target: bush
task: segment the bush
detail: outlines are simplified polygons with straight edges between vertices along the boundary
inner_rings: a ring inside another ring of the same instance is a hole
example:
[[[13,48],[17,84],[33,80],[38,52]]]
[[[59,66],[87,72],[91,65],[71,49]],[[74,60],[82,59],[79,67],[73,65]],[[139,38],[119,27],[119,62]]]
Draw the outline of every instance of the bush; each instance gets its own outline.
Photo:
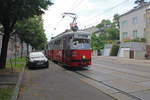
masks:
[[[145,38],[141,38],[141,42],[146,42],[146,39]]]
[[[129,39],[124,40],[124,42],[146,42],[146,39],[144,38],[136,38],[131,40]]]
[[[110,56],[117,56],[119,48],[119,45],[115,44],[112,46],[112,48],[110,54]]]

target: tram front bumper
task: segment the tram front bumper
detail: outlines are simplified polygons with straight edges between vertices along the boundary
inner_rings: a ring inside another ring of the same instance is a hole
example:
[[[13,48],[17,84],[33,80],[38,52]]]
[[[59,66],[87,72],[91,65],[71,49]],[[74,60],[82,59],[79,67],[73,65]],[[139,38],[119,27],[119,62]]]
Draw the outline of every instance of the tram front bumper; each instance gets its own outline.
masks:
[[[81,60],[72,60],[72,66],[76,67],[81,66],[86,66],[91,65],[91,60],[87,59],[83,59]]]

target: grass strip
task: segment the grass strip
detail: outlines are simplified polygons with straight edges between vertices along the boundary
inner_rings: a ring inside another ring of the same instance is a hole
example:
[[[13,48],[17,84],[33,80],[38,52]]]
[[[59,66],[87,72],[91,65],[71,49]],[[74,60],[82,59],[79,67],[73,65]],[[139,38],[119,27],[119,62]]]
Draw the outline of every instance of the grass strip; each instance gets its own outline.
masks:
[[[14,88],[12,87],[10,88],[0,88],[0,100],[10,100],[12,95],[13,95]]]
[[[6,67],[6,68],[11,69],[11,64],[12,61],[12,66],[15,72],[21,72],[23,67],[25,66],[26,62],[26,58],[25,57],[21,58],[16,58],[16,67],[15,64],[15,58],[11,59],[11,61],[10,63],[10,60],[7,60]]]

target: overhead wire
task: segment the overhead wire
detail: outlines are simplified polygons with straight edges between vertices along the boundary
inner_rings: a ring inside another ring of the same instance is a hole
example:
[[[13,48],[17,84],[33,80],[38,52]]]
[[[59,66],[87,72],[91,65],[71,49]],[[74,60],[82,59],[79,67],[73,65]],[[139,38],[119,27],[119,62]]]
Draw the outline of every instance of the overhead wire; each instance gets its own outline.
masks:
[[[69,8],[69,10],[66,11],[72,12],[73,10],[76,9],[84,0],[78,0],[77,1],[75,0],[75,2],[73,2],[72,6]],[[60,21],[59,20],[55,27],[54,28],[55,31],[59,25],[64,18],[64,17],[61,18]],[[78,2],[78,1],[80,1]],[[71,9],[71,10],[70,10]]]
[[[78,4],[70,10],[71,12],[75,9],[80,5],[81,5],[83,1],[86,1],[84,0],[80,0],[80,2],[78,2]]]
[[[75,2],[73,2],[73,3],[70,7],[68,11],[71,11],[73,10],[76,5],[77,7],[78,1],[83,1],[81,0],[75,0]],[[72,10],[70,10],[70,9],[71,9]]]
[[[119,6],[120,6],[125,3],[131,0],[124,0],[124,1],[120,3],[115,5],[115,6],[109,8],[98,14],[97,14],[91,18],[87,20],[83,21],[86,22],[94,18],[99,17],[101,16],[98,16],[106,13],[107,13],[111,11]],[[74,10],[85,0],[78,0],[76,1],[75,1],[69,9],[68,11],[72,12]],[[58,21],[58,22],[54,28],[55,31],[59,25],[64,18],[63,17],[59,20],[61,21]],[[92,23],[88,25],[87,26],[94,24]],[[94,23],[96,23],[95,21]],[[70,9],[71,9],[71,10],[70,11]]]
[[[104,14],[109,12],[116,8],[129,1],[131,0],[124,0],[124,1],[120,3],[115,5],[115,6],[109,8],[98,14],[97,14],[91,18],[87,19],[88,20],[83,21],[83,23],[93,19],[97,17],[101,17],[98,15],[104,15]],[[94,21],[94,23],[95,23],[95,22]]]

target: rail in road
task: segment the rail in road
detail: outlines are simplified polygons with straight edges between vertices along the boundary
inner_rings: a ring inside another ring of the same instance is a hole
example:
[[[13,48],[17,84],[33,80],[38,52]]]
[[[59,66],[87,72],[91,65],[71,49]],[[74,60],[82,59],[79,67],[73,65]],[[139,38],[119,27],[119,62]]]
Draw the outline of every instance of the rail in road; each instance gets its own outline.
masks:
[[[123,94],[123,96],[128,97],[131,99],[120,99],[123,100],[149,100],[150,96],[149,97],[150,91],[150,84],[149,86],[150,80],[150,71],[149,73],[150,67],[142,65],[133,64],[127,63],[129,64],[122,63],[124,64],[113,61],[116,63],[112,63],[112,61],[106,61],[108,60],[103,61],[102,59],[95,59],[92,64],[92,70],[82,71],[73,71],[77,74],[85,78],[85,79],[82,80],[84,81],[99,89],[103,91],[104,90],[97,86],[98,84],[98,83],[103,85],[104,87],[108,87],[109,89],[116,90],[112,92],[115,94]],[[105,92],[109,94],[111,92]],[[102,76],[102,75],[106,75],[107,76]],[[87,79],[89,80],[86,80]],[[90,80],[92,81],[89,81]],[[118,85],[120,86],[117,86]]]
[[[82,72],[75,71],[76,74],[77,72],[77,74],[89,79],[90,79],[104,85],[108,87],[116,90],[123,94],[132,98],[136,100],[143,100],[139,98],[133,95],[132,95],[129,93],[123,91],[114,87],[112,87],[112,86],[107,84],[102,81],[97,80],[93,78],[81,73]]]
[[[85,70],[73,70],[73,72],[81,76],[82,77],[81,80],[104,92],[108,94],[116,94],[110,96],[117,97],[115,96],[119,97],[119,99],[118,100],[149,100],[150,96],[149,97],[150,91],[150,84],[149,86],[150,80],[150,67],[146,66],[137,65],[131,64],[127,63],[129,64],[115,62],[115,60],[112,64],[112,61],[104,61],[101,59],[94,59],[92,64],[91,69]],[[104,91],[108,89],[110,89],[110,91]],[[107,89],[103,89],[103,87],[105,88]],[[123,99],[122,98],[123,96]],[[121,99],[120,98],[121,97]]]

